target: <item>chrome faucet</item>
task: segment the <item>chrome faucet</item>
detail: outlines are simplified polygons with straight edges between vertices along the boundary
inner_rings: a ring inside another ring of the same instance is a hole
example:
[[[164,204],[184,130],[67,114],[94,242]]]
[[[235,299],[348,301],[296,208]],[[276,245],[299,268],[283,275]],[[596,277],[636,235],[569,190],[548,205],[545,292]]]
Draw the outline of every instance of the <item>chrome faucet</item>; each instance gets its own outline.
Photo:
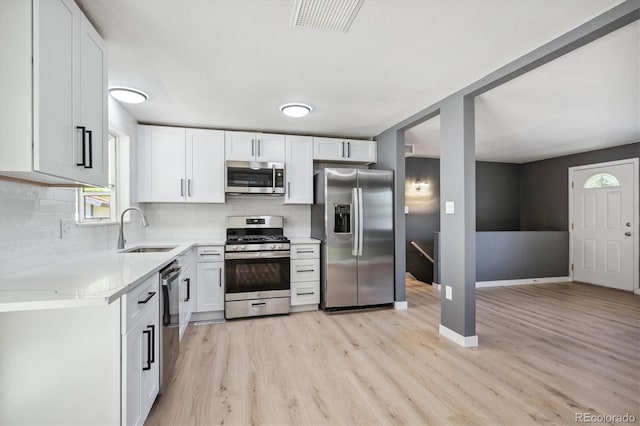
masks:
[[[120,249],[124,249],[125,244],[126,240],[124,238],[123,228],[124,222],[124,217],[125,213],[131,210],[134,210],[139,212],[141,216],[142,224],[145,227],[149,226],[149,223],[142,210],[136,207],[130,207],[122,211],[120,220],[119,231],[119,236],[117,248]]]

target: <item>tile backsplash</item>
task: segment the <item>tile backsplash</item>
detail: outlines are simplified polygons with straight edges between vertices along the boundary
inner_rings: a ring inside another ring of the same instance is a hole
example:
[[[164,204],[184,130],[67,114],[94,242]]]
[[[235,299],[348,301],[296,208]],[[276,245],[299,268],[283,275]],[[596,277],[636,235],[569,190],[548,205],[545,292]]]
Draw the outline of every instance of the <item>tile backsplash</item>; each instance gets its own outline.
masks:
[[[283,205],[283,197],[249,195],[228,196],[225,204],[213,204],[157,203],[141,204],[151,225],[143,230],[145,239],[152,240],[175,239],[225,239],[226,217],[234,215],[272,215],[283,216],[285,220],[284,233],[289,237],[310,237],[310,205]]]
[[[115,224],[95,226],[79,226],[75,224],[76,206],[76,190],[72,188],[59,188],[36,185],[24,182],[0,179],[0,276],[49,264],[101,250],[116,248],[118,228]],[[142,231],[138,221],[134,219],[132,223],[125,226],[125,230],[128,240],[141,239]],[[61,220],[67,221],[69,233],[61,238]]]

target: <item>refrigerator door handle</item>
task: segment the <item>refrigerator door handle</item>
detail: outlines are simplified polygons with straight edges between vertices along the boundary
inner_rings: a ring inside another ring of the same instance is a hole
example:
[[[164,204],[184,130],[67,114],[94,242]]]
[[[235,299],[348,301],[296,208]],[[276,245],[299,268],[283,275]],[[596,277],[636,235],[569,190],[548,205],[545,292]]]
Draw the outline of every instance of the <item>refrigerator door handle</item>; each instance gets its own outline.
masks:
[[[359,241],[358,239],[360,235],[359,231],[360,227],[360,209],[358,201],[359,200],[358,193],[359,195],[358,188],[352,188],[352,204],[354,211],[352,212],[353,222],[354,222],[352,236],[353,240],[352,253],[353,256],[358,256],[359,250]]]
[[[363,256],[363,241],[364,217],[363,195],[362,188],[357,188],[358,194],[358,225],[359,225],[357,229],[358,233],[358,256]]]

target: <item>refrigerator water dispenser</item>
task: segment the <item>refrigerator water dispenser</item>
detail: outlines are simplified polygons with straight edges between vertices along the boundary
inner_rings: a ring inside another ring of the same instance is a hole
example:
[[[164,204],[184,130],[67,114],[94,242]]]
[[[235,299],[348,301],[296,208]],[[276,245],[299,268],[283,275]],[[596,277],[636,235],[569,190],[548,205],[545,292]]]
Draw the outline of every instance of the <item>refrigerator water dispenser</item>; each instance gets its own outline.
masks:
[[[351,232],[351,204],[334,204],[334,233],[339,233],[343,234]]]

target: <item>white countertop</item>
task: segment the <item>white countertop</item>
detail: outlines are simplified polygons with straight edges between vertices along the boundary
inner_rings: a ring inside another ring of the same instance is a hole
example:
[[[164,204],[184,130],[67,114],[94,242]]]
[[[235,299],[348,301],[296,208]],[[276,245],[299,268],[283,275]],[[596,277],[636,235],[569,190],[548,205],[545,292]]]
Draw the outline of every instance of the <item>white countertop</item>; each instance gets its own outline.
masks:
[[[193,246],[212,245],[224,245],[224,240],[203,240],[185,242],[147,241],[136,244],[128,244],[126,248],[157,246],[163,247],[176,246],[172,250],[165,252],[135,253],[122,253],[115,249],[97,252],[58,263],[0,277],[0,312],[5,312],[86,306],[96,306],[109,304],[116,300],[168,264],[177,256]]]
[[[155,246],[160,247],[176,247],[166,252],[132,253],[123,253],[119,250],[108,250],[93,253],[66,261],[0,277],[0,312],[7,312],[89,306],[107,305],[118,299],[164,267],[177,256],[192,247],[212,245],[222,246],[226,243],[223,239],[192,240],[190,241],[145,241],[134,244],[127,244],[126,249]],[[315,238],[290,238],[292,244],[308,244],[321,243]]]

